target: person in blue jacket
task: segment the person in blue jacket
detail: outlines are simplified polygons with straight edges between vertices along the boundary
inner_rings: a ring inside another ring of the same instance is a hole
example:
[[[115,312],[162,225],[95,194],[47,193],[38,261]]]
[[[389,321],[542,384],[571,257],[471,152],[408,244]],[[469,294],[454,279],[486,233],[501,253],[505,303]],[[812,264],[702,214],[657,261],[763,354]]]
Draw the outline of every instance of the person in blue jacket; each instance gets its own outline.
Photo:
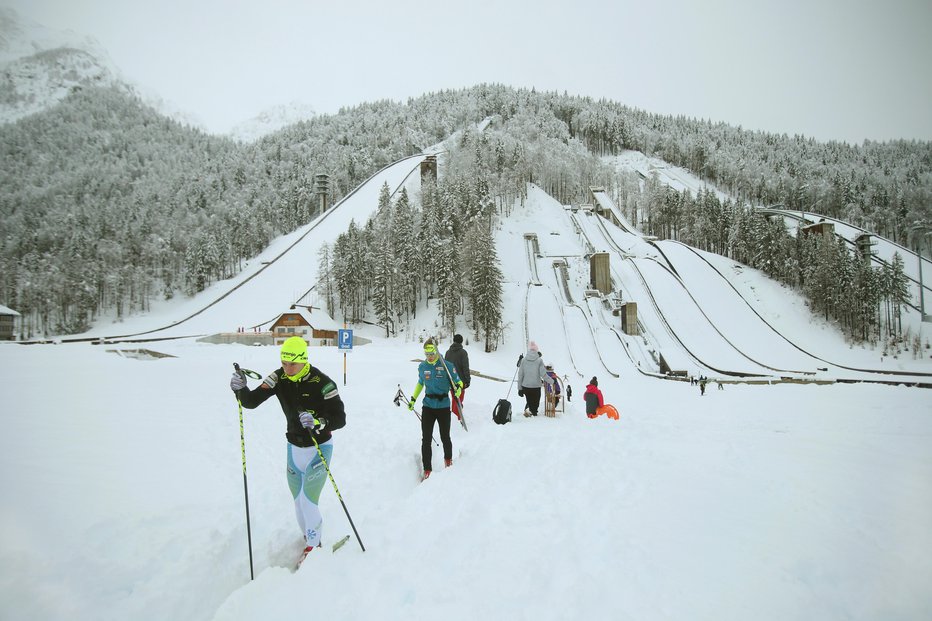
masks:
[[[425,361],[421,362],[418,368],[418,381],[408,405],[408,410],[413,410],[417,399],[422,390],[426,389],[421,414],[422,443],[421,450],[423,469],[423,479],[429,477],[432,470],[432,454],[431,443],[434,424],[438,423],[446,468],[452,465],[452,443],[450,435],[451,419],[451,407],[450,396],[451,384],[456,387],[454,394],[459,397],[461,382],[454,365],[446,362],[440,355],[433,341],[427,341],[424,346]]]

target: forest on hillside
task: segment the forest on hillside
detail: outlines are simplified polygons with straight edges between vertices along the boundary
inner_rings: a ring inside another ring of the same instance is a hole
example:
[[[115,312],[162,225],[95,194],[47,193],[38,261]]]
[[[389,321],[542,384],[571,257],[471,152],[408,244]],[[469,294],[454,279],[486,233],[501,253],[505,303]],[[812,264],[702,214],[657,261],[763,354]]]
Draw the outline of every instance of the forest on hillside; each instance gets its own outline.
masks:
[[[319,172],[331,176],[331,202],[336,202],[382,166],[447,139],[448,155],[434,193],[412,206],[416,226],[448,212],[455,221],[436,230],[437,238],[468,235],[480,242],[520,201],[531,181],[565,204],[585,202],[590,185],[604,186],[644,231],[730,256],[804,290],[817,310],[837,320],[854,340],[875,340],[898,334],[896,315],[903,302],[895,277],[861,269],[835,244],[808,247],[753,213],[752,206],[781,204],[844,219],[902,243],[910,243],[916,227],[932,227],[932,143],[904,141],[852,145],[744,130],[721,123],[652,114],[609,101],[484,84],[469,89],[431,93],[403,102],[371,102],[290,126],[251,145],[209,135],[166,119],[115,88],[83,88],[46,111],[0,127],[0,233],[0,302],[23,314],[23,337],[82,332],[101,314],[123,315],[146,311],[153,299],[193,295],[214,281],[232,276],[275,237],[293,230],[313,217],[313,179]],[[347,317],[376,316],[388,331],[443,283],[429,279],[415,287],[398,285],[398,293],[375,295],[389,275],[354,280],[342,272],[353,231],[322,258],[333,279],[332,301]],[[686,168],[735,197],[723,204],[712,193],[690,196],[609,168],[600,157],[634,149]],[[467,285],[456,298],[443,302],[445,317],[460,313],[494,333],[494,321],[486,311],[476,313],[477,295]],[[380,206],[381,218],[359,227],[387,243],[379,229],[398,205]],[[821,261],[835,266],[846,278],[826,283],[818,278]],[[861,288],[866,307],[852,311],[847,299]],[[378,272],[377,244],[369,244],[364,259]],[[474,257],[449,257],[461,265],[473,267]]]

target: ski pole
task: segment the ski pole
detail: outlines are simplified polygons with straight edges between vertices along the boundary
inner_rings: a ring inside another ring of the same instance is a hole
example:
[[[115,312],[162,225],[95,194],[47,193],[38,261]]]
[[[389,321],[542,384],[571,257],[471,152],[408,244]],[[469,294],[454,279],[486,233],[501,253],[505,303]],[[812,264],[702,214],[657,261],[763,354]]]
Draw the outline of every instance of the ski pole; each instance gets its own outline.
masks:
[[[410,401],[403,392],[399,384],[397,393],[394,401],[395,405],[400,407],[400,400],[403,400],[406,404]],[[417,410],[412,408],[412,410],[420,422],[422,420],[422,416]],[[435,445],[439,447],[440,445],[431,433],[431,438]]]
[[[396,406],[400,407],[401,403],[400,402],[402,399],[407,404],[409,401],[401,389],[399,383],[398,390],[395,397],[394,402]],[[416,410],[412,408],[419,421],[423,421],[422,420],[421,414]],[[431,436],[432,440],[437,447],[441,446],[436,440],[432,434]]]
[[[363,552],[365,552],[365,548],[346,506],[331,472],[327,461],[323,454],[317,441],[312,431],[310,435],[320,458],[325,468],[331,483],[347,517],[352,529]]]
[[[245,448],[243,414],[243,410],[241,402],[237,395],[237,401],[239,409],[239,421],[241,440],[241,449],[243,473],[244,491],[248,542],[249,552],[250,574],[251,580],[254,580],[253,555],[251,537],[251,530],[249,506]],[[238,363],[233,363],[236,372],[245,379],[247,375],[246,370],[241,369]],[[257,379],[261,377],[250,371],[249,374]]]
[[[447,361],[440,355],[438,349],[438,355],[448,378],[449,384],[450,382],[452,392],[454,393],[453,397],[457,404],[460,415],[460,421],[465,431],[469,432],[466,424],[464,410],[461,399],[455,395],[457,387],[452,380],[452,376],[447,366]]]
[[[509,389],[506,395],[506,400],[510,397],[510,392],[513,386],[519,369],[516,369],[515,373],[511,382],[509,385]]]

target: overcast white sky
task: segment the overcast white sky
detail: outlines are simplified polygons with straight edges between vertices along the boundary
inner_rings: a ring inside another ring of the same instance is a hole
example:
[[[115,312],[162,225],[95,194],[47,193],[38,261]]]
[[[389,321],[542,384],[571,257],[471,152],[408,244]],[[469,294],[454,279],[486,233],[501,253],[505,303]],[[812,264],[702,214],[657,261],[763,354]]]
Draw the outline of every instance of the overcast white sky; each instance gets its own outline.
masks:
[[[932,36],[932,3],[927,0],[695,0],[472,0],[465,2],[395,0],[0,0],[23,15],[53,29],[68,29],[97,38],[124,74],[196,117],[211,131],[221,132],[271,106],[301,101],[322,113],[336,112],[340,107],[385,98],[398,101],[432,91],[491,82],[607,98],[651,112],[705,118],[756,129],[855,142],[899,138],[932,139]]]

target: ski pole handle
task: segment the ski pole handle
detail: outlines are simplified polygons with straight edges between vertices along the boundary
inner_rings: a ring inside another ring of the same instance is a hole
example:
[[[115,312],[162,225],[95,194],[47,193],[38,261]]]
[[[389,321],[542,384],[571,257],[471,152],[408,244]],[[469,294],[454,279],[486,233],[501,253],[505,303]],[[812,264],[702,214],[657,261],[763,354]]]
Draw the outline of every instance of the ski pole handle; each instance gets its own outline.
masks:
[[[258,380],[262,379],[262,376],[258,373],[254,371],[248,369],[244,369],[240,367],[238,363],[234,362],[233,365],[236,373],[240,374],[242,377],[246,378],[246,377]]]

